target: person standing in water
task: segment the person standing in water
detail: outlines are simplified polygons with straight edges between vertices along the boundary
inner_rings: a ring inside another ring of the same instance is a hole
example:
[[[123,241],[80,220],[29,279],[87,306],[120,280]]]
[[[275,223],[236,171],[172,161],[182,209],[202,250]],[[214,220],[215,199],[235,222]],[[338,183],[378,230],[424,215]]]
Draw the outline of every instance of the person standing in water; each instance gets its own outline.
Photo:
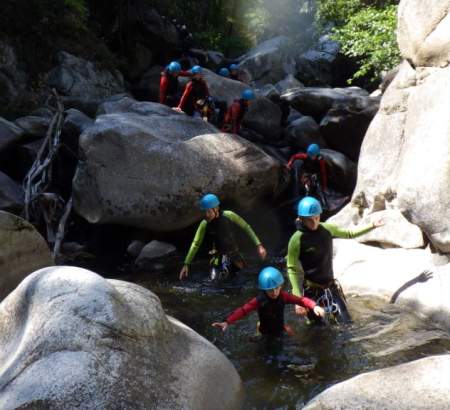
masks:
[[[298,217],[296,221],[297,230],[289,240],[287,259],[287,272],[292,288],[292,293],[297,296],[304,295],[327,307],[328,313],[336,313],[344,321],[349,321],[350,317],[345,301],[345,297],[339,284],[334,277],[332,261],[333,255],[333,238],[340,238],[351,239],[362,235],[385,224],[382,219],[355,230],[343,229],[334,224],[320,222],[321,206],[318,200],[312,197],[305,197],[298,204]],[[300,315],[300,311],[296,306],[296,310]]]
[[[205,217],[200,223],[179,275],[180,280],[187,278],[190,265],[201,245],[207,232],[212,236],[214,259],[227,271],[226,274],[235,274],[244,267],[244,261],[239,251],[238,246],[233,234],[232,225],[236,225],[240,228],[248,235],[255,245],[259,256],[263,261],[267,255],[266,250],[257,236],[249,224],[237,214],[229,210],[222,210],[220,207],[220,199],[215,195],[210,193],[203,196],[200,202],[200,209],[205,212]]]

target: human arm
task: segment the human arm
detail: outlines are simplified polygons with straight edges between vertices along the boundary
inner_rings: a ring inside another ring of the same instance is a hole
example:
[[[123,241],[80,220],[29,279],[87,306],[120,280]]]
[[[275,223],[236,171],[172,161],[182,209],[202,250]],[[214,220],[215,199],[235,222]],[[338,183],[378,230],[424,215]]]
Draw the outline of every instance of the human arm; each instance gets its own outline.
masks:
[[[169,83],[169,81],[166,75],[161,75],[160,82],[160,88],[159,101],[162,105],[163,104],[165,103],[167,90]]]
[[[379,224],[380,222],[372,223],[356,229],[344,229],[334,224],[330,223],[320,223],[324,228],[328,230],[333,237],[348,239],[352,239],[363,235],[381,225]]]
[[[326,163],[324,159],[322,157],[319,161],[320,169],[320,173],[322,186],[322,190],[325,191],[327,190],[327,172]]]
[[[293,164],[296,160],[305,160],[307,157],[307,155],[303,153],[299,153],[292,155],[287,165],[287,168],[290,169],[292,168]]]
[[[299,260],[300,250],[300,244],[301,232],[297,230],[292,236],[290,240],[288,245],[287,266],[287,272],[289,280],[291,284],[292,290],[292,294],[297,296],[301,296],[302,292],[300,290],[300,283],[303,283],[304,272],[301,264]]]
[[[319,306],[311,299],[306,297],[300,297],[290,294],[287,292],[282,291],[281,295],[283,299],[286,304],[294,304],[298,307],[303,307],[312,310],[316,316],[324,317],[325,311]]]
[[[246,316],[250,313],[258,308],[258,303],[257,298],[253,298],[248,302],[244,305],[238,308],[232,313],[227,317],[226,321],[222,322],[216,322],[211,325],[214,327],[221,328],[224,333],[229,325],[241,319]]]
[[[234,102],[230,107],[229,112],[228,118],[228,122],[231,128],[231,132],[235,134],[239,131],[239,127],[238,120],[241,108],[239,103]]]
[[[177,107],[177,110],[183,110],[192,91],[193,87],[193,85],[191,81],[186,85],[183,94]]]
[[[203,220],[199,225],[187,255],[184,261],[184,265],[180,273],[180,280],[188,275],[189,266],[191,263],[202,243],[205,235],[207,225],[207,221]]]

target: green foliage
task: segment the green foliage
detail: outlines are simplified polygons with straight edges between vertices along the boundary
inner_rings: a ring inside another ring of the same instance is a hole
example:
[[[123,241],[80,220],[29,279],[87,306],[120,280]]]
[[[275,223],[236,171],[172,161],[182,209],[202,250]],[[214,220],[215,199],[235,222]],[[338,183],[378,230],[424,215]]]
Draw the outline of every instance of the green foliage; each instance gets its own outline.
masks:
[[[397,9],[398,0],[318,0],[318,6],[316,20],[321,29],[332,26],[332,37],[340,43],[344,54],[356,60],[359,64],[359,68],[349,82],[363,77],[368,78],[372,81],[376,81],[381,77],[381,73],[390,70],[400,62],[400,55],[396,39]]]

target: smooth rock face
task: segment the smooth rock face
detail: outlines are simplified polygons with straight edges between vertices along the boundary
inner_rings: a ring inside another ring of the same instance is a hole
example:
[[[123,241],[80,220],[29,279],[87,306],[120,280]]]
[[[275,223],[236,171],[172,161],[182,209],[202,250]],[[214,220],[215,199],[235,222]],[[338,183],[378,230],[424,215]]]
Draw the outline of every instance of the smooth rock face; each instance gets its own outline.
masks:
[[[280,125],[281,121],[281,111],[279,107],[268,99],[266,98],[257,98],[256,100],[252,101],[248,110],[244,117],[243,122],[244,126],[251,129],[268,138],[271,140],[275,140],[279,139],[282,133],[282,129]]]
[[[46,135],[51,119],[40,116],[36,116],[30,115],[31,116],[22,117],[15,120],[15,124],[24,130],[24,134],[35,137],[43,137]]]
[[[8,148],[13,145],[19,142],[24,133],[22,129],[13,123],[4,119],[0,117],[0,153]]]
[[[321,154],[324,158],[327,165],[327,173],[329,185],[338,191],[344,194],[349,195],[353,192],[356,182],[357,169],[355,163],[347,158],[346,156],[339,152],[328,149],[321,149]]]
[[[289,124],[284,131],[284,135],[288,143],[296,147],[305,151],[310,144],[314,143],[318,144],[322,148],[326,147],[326,142],[322,137],[320,133],[319,126],[313,118],[309,116],[300,116],[300,118],[296,119],[289,123]]]
[[[412,61],[414,65],[419,67],[426,66],[442,67],[448,65],[450,61],[450,0],[441,0],[437,1],[429,0],[401,0],[398,11],[398,24],[397,37],[400,50],[404,58]]]
[[[2,244],[0,248],[0,301],[10,293],[30,272],[43,267],[53,265],[52,257],[47,245],[44,240],[31,224],[19,217],[4,211],[0,211],[0,243]]]
[[[224,202],[230,201],[237,205],[250,206],[261,197],[276,195],[283,185],[280,164],[252,144],[234,135],[218,133],[212,125],[176,112],[167,107],[153,103],[140,103],[128,101],[133,112],[118,112],[98,117],[94,125],[84,132],[80,138],[80,151],[83,159],[79,164],[73,183],[74,205],[76,211],[91,223],[114,223],[160,231],[181,229],[199,220],[198,199],[206,192],[216,192]],[[124,110],[125,104],[118,102],[117,109]]]
[[[280,94],[282,94],[293,88],[300,88],[304,86],[304,85],[291,74],[288,74],[284,79],[280,81],[275,84],[275,87]]]
[[[399,288],[412,280],[412,285],[400,293],[395,303],[411,309],[415,312],[440,322],[450,329],[450,300],[448,296],[450,289],[450,264],[448,258],[431,253],[429,249],[402,249],[398,248],[382,249],[362,244],[354,240],[334,239],[334,250],[335,256],[333,262],[335,274],[346,292],[380,297],[389,300]],[[433,272],[432,278],[424,282],[415,280],[422,272],[427,270]]]
[[[19,185],[7,175],[0,171],[0,209],[3,210],[13,212],[19,212],[23,209],[24,193],[22,187]]]
[[[53,267],[40,270],[29,276],[0,306],[0,408],[7,410],[19,408],[50,409],[82,408],[87,409],[228,409],[239,409],[242,403],[242,386],[240,378],[230,361],[211,343],[181,323],[165,315],[158,298],[151,292],[135,284],[113,280],[108,281],[89,271],[74,267]]]
[[[379,111],[372,122],[362,144],[358,172],[358,180],[352,200],[353,206],[348,206],[341,212],[349,214],[349,218],[355,221],[370,212],[379,195],[392,199],[387,202],[387,209],[397,209],[405,215],[409,221],[421,228],[436,248],[445,253],[450,253],[450,219],[449,215],[450,203],[450,129],[447,104],[450,99],[450,67],[443,69],[421,69],[416,71],[405,61],[400,68],[399,72],[384,94]],[[358,200],[364,196],[363,204]]]
[[[78,136],[95,122],[93,120],[81,111],[74,109],[70,109],[66,111],[66,116],[64,122],[63,130],[63,134],[66,140],[70,142],[72,146],[78,146]]]
[[[442,355],[429,357],[400,365],[361,374],[329,388],[317,396],[304,407],[305,410],[378,409],[413,410],[439,410],[448,408],[450,400],[450,379],[448,375],[450,371],[450,355]]]
[[[171,244],[155,240],[151,241],[151,242],[144,246],[140,253],[135,262],[136,267],[140,270],[154,271],[164,270],[166,266],[172,266],[174,262],[169,259],[176,251],[176,247]]]
[[[289,39],[283,36],[278,36],[260,44],[240,58],[239,68],[249,72],[254,83],[259,86],[269,83],[275,83],[285,78],[289,74],[295,74],[295,60],[291,55]]]

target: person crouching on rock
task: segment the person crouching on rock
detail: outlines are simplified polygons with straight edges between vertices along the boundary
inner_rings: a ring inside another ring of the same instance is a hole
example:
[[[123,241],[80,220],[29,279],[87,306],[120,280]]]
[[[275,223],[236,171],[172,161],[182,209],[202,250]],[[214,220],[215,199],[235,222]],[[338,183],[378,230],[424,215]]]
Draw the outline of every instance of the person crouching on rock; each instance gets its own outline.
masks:
[[[325,307],[326,312],[332,314],[333,319],[339,322],[347,322],[351,320],[346,304],[345,297],[339,284],[334,278],[333,265],[333,238],[340,238],[349,239],[357,237],[385,224],[382,219],[356,230],[343,229],[334,224],[319,222],[322,209],[318,200],[312,197],[305,197],[299,202],[297,212],[298,216],[296,220],[297,230],[291,237],[288,244],[287,265],[287,273],[292,286],[292,293],[297,296],[304,295],[313,299],[321,306]],[[299,289],[301,285],[304,292]]]
[[[230,106],[227,111],[225,115],[224,122],[222,129],[223,132],[227,132],[235,134],[238,134],[240,130],[242,121],[244,117],[248,110],[251,101],[255,99],[255,94],[251,89],[247,89],[242,92],[240,99],[235,100]]]
[[[175,110],[179,112],[185,112],[188,116],[193,116],[196,110],[196,102],[199,100],[206,100],[210,95],[207,83],[203,78],[203,68],[197,65],[192,67],[190,71],[192,75],[192,79],[187,83],[182,96],[178,105]]]
[[[229,315],[224,322],[216,322],[211,325],[226,331],[229,325],[241,319],[257,309],[259,318],[258,327],[258,332],[263,335],[274,337],[278,337],[285,333],[291,336],[292,330],[284,323],[284,308],[286,304],[294,304],[300,307],[307,308],[315,315],[319,317],[324,317],[325,311],[312,300],[306,297],[295,296],[282,290],[284,279],[280,271],[273,267],[267,267],[261,270],[258,280],[259,294]]]
[[[182,93],[179,90],[179,84],[178,77],[181,76],[185,77],[189,77],[193,74],[187,71],[183,71],[180,64],[176,61],[172,61],[161,74],[160,81],[160,87],[159,102],[170,107],[176,107]]]
[[[224,279],[235,274],[244,267],[244,261],[239,251],[232,229],[233,224],[241,228],[250,238],[256,246],[258,254],[263,261],[267,254],[266,250],[257,236],[249,224],[237,214],[229,210],[221,210],[219,198],[213,194],[207,194],[200,199],[200,209],[205,212],[205,217],[200,223],[179,275],[179,280],[188,277],[189,267],[202,243],[207,232],[211,237],[213,244],[213,250],[209,253],[212,255],[211,264],[212,267],[211,272],[212,279]]]

